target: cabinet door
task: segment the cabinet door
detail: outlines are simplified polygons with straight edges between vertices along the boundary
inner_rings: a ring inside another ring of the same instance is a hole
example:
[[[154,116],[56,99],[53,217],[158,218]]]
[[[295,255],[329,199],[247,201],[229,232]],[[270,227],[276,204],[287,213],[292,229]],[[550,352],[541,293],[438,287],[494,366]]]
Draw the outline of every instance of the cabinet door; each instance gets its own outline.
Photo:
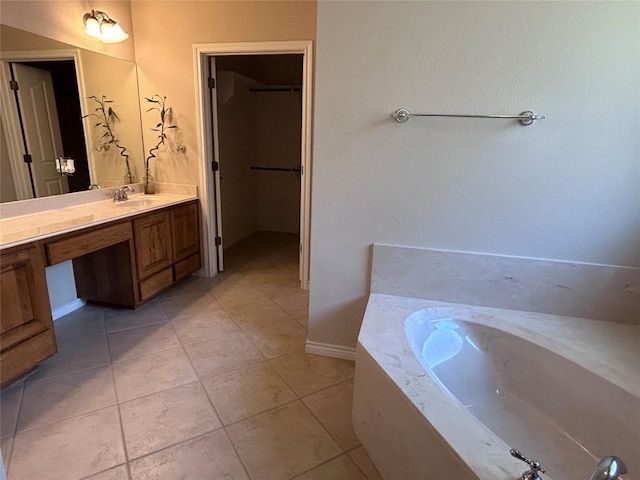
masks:
[[[198,206],[196,202],[172,209],[172,216],[173,246],[174,261],[176,262],[190,256],[195,253],[199,252],[199,242],[200,238],[199,229]]]
[[[152,214],[139,219],[134,220],[134,228],[136,259],[138,275],[138,280],[144,279],[157,272],[173,264],[172,253],[171,230],[171,217],[169,211],[163,211],[158,213]]]
[[[0,383],[4,385],[34,367],[42,361],[56,353],[57,349],[49,303],[49,299],[45,276],[44,256],[41,247],[31,246],[20,250],[2,253],[0,257],[0,288],[2,299],[0,306]]]

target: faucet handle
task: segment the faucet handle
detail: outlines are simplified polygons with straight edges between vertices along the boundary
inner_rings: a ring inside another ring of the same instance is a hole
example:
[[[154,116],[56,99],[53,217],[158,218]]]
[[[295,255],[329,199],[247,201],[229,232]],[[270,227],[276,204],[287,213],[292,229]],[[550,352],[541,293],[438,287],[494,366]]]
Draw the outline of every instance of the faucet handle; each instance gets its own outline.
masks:
[[[512,448],[509,453],[514,457],[528,464],[531,469],[531,471],[545,473],[545,471],[537,460],[530,460],[524,456],[521,452],[517,450]]]

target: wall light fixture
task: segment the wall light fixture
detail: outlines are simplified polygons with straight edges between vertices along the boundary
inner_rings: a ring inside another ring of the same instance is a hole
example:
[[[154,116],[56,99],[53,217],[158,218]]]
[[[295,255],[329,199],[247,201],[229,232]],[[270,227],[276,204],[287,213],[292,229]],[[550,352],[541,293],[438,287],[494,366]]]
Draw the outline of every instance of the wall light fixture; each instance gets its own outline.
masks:
[[[93,10],[89,13],[86,13],[83,17],[83,21],[85,25],[85,34],[95,40],[99,40],[105,43],[118,43],[127,39],[129,35],[123,31],[116,21],[110,18],[105,12]]]

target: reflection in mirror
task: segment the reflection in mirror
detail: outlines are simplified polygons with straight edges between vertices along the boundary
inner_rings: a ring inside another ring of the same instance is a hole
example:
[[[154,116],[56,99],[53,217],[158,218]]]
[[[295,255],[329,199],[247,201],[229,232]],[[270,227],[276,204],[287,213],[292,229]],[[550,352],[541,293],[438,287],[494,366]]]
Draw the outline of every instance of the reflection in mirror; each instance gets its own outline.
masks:
[[[134,63],[83,49],[14,28],[0,25],[1,66],[2,82],[0,89],[2,108],[0,112],[0,155],[1,167],[0,201],[4,202],[83,190],[94,184],[107,187],[125,184],[126,165],[117,148],[104,148],[104,130],[96,126],[95,117],[86,116],[95,112],[96,105],[89,97],[106,97],[114,101],[110,105],[117,114],[112,127],[121,145],[126,147],[134,182],[142,177],[144,159],[138,95],[136,67]],[[74,168],[57,173],[55,158],[68,157],[72,159]],[[18,81],[18,91],[9,89],[9,80]],[[24,154],[30,155],[31,163],[25,163]],[[43,101],[33,108],[35,98]]]

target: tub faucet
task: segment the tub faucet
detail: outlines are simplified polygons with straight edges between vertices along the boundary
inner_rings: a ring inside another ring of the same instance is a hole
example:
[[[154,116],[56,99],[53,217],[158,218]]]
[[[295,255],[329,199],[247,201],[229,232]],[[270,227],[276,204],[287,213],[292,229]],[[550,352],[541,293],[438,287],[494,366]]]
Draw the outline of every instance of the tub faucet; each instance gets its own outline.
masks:
[[[128,198],[127,192],[133,192],[135,191],[132,187],[127,185],[127,186],[117,188],[113,193],[113,201],[116,202],[127,200]]]
[[[627,473],[627,468],[622,460],[614,456],[604,456],[597,465],[590,478],[590,480],[619,480],[619,475],[623,475]]]
[[[524,472],[521,476],[521,480],[541,480],[541,478],[537,472],[545,473],[545,471],[537,460],[530,460],[523,455],[522,453],[515,449],[511,449],[510,454],[514,457],[528,464],[530,469]]]

